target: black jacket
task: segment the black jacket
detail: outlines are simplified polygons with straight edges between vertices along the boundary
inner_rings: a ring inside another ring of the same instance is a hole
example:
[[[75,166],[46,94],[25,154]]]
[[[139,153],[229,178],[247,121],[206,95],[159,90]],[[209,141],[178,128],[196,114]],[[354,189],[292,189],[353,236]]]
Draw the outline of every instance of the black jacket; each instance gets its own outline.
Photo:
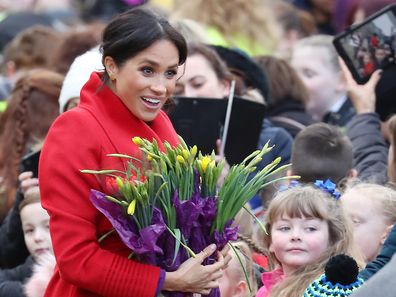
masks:
[[[274,126],[282,127],[294,138],[297,134],[300,131],[311,124],[315,123],[311,115],[308,114],[305,109],[303,103],[290,98],[282,101],[273,106],[270,106],[267,114]]]
[[[0,227],[0,268],[11,268],[24,263],[29,254],[25,244],[21,221],[19,213],[19,205],[23,198],[23,194],[18,191],[14,205],[10,210]]]
[[[25,297],[23,290],[23,285],[32,274],[33,263],[34,263],[33,259],[30,255],[25,262],[25,263],[14,268],[10,269],[6,269],[0,270],[0,297]]]
[[[346,132],[352,143],[354,163],[354,167],[358,172],[359,180],[381,184],[385,184],[387,180],[388,145],[382,136],[380,128],[381,123],[379,117],[376,113],[356,114],[350,121],[346,127]]]
[[[323,122],[333,125],[337,126],[342,127],[346,126],[347,124],[352,118],[356,113],[352,103],[348,97],[347,99],[341,107],[337,112],[330,112],[325,115],[323,119]]]

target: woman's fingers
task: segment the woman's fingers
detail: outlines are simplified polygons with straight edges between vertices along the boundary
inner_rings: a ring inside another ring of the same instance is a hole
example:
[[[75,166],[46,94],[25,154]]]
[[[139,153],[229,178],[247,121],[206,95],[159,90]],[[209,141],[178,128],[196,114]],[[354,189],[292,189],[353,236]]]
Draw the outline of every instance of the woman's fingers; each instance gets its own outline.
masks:
[[[196,259],[201,263],[207,258],[213,254],[216,250],[216,245],[214,244],[212,244],[208,246],[197,255]]]

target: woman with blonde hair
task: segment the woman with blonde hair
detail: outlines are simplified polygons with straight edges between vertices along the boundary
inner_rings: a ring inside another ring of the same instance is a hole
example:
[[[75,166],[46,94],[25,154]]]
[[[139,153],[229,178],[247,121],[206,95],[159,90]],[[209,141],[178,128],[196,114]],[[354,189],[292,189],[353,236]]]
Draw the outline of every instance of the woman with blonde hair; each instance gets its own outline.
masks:
[[[210,44],[231,47],[237,47],[247,52],[251,55],[266,54],[270,53],[275,50],[280,36],[279,28],[273,15],[270,4],[266,1],[258,0],[243,1],[239,0],[216,0],[210,1],[193,0],[189,1],[174,1],[174,18],[189,18],[202,23],[206,28]]]

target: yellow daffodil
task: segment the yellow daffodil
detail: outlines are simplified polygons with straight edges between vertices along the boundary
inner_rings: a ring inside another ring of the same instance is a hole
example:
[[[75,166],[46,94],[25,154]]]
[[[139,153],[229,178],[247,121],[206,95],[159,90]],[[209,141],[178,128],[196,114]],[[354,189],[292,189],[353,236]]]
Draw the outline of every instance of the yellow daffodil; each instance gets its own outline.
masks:
[[[183,156],[179,155],[178,154],[176,158],[177,160],[180,164],[185,164],[185,158],[184,160]]]
[[[182,154],[185,160],[188,160],[190,156],[190,152],[186,149],[182,149]]]
[[[142,146],[143,144],[143,140],[139,137],[133,137],[132,139],[133,143],[134,143],[139,146]]]
[[[201,171],[206,172],[207,167],[211,161],[211,158],[207,156],[204,156],[202,159],[202,165],[201,163],[202,169],[203,170]]]
[[[194,159],[195,155],[196,156],[198,149],[196,145],[195,145],[191,148],[190,153]]]
[[[135,211],[136,205],[136,199],[134,199],[129,205],[127,211],[127,212],[129,215],[133,215]]]

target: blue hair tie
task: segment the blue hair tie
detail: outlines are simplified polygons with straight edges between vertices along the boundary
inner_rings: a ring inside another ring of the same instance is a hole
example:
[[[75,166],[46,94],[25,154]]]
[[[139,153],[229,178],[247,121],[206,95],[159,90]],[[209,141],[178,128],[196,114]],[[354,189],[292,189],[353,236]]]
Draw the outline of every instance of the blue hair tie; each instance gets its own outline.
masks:
[[[316,187],[325,191],[328,193],[338,201],[341,195],[336,189],[336,184],[332,183],[328,178],[324,183],[323,180],[316,180],[314,184]]]
[[[324,183],[323,180],[317,180],[312,184],[315,186],[319,189],[323,190],[328,193],[334,198],[338,201],[341,195],[336,189],[336,184],[332,183],[328,178]],[[289,185],[285,186],[285,185],[280,186],[278,190],[280,192],[299,186],[301,186],[299,182],[295,180],[292,180]]]

